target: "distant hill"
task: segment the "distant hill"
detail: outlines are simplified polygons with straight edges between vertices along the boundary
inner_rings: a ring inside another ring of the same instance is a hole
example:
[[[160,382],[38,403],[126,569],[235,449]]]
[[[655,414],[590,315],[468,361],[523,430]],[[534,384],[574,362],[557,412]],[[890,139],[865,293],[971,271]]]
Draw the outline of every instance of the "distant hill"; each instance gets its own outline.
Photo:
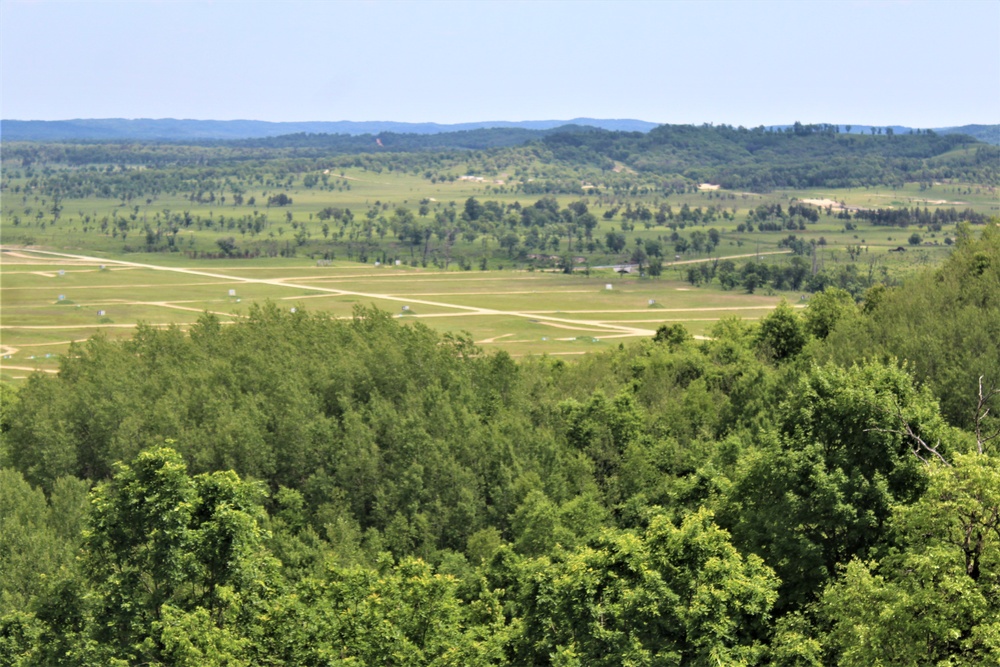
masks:
[[[569,120],[509,121],[492,121],[452,124],[395,122],[391,121],[273,122],[245,120],[111,119],[81,119],[57,121],[0,120],[0,137],[7,141],[185,141],[255,139],[295,134],[360,135],[374,135],[385,133],[426,135],[497,128],[509,128],[527,130],[548,130],[567,125],[587,126],[606,130],[646,132],[656,127],[656,123],[630,119],[606,119],[577,118]]]
[[[942,128],[936,131],[941,134],[965,134],[973,137],[981,141],[995,145],[1000,145],[1000,125],[967,125],[958,127]]]
[[[1000,149],[960,133],[916,132],[898,131],[870,134],[840,132],[835,125],[796,125],[778,129],[719,126],[662,125],[645,134],[593,131],[586,133],[554,133],[541,140],[556,160],[569,164],[586,164],[606,170],[619,163],[645,174],[679,174],[695,182],[718,184],[727,189],[762,191],[783,187],[849,187],[961,178],[994,185],[1000,178]]]
[[[931,182],[949,179],[993,185],[1000,183],[1000,148],[959,132],[901,131],[866,133],[840,131],[836,125],[796,125],[780,130],[712,125],[661,125],[647,132],[606,130],[590,126],[568,125],[547,129],[501,127],[423,134],[386,132],[358,135],[302,132],[271,137],[172,141],[138,140],[4,142],[4,164],[137,164],[149,167],[222,165],[263,159],[318,160],[328,168],[339,159],[376,168],[411,168],[419,163],[426,172],[442,174],[465,168],[463,152],[486,151],[490,154],[480,157],[490,164],[535,161],[553,167],[549,175],[521,185],[529,193],[581,192],[581,175],[634,174],[641,181],[672,179],[670,187],[688,188],[691,182],[717,184],[726,189],[762,192],[777,188],[900,186],[908,182]]]
[[[328,153],[386,152],[477,150],[518,146],[541,140],[551,135],[564,133],[581,134],[608,131],[593,126],[570,124],[546,129],[530,129],[514,127],[483,128],[435,133],[431,134],[401,133],[385,131],[375,134],[369,133],[358,135],[315,133],[300,133],[268,137],[224,141],[204,142],[244,148],[279,149],[300,149],[298,155],[314,154],[318,151]]]
[[[1000,146],[1000,124],[984,125],[971,124],[957,127],[929,128],[938,134],[966,134],[986,143]],[[840,133],[861,134],[871,134],[873,130],[885,132],[886,126],[856,125],[846,125],[842,124],[838,126]],[[911,134],[919,129],[905,126],[889,126],[895,134]],[[790,125],[774,125],[767,128],[773,130],[785,130],[794,126]],[[918,128],[922,131],[928,128]]]
[[[398,135],[431,135],[503,128],[526,131],[549,131],[568,125],[588,127],[612,131],[647,133],[659,124],[633,119],[609,119],[575,118],[570,120],[509,121],[489,121],[453,124],[396,122],[392,121],[348,121],[274,122],[247,120],[135,119],[79,119],[55,121],[0,120],[0,138],[6,141],[150,141],[189,142],[262,139],[290,135],[345,135],[353,137],[391,133]],[[937,134],[966,134],[986,143],[1000,146],[1000,124],[933,128]],[[840,133],[867,134],[885,130],[885,126],[838,125]],[[904,126],[891,126],[895,134],[909,134],[916,129]],[[784,131],[793,125],[770,125],[767,129]]]

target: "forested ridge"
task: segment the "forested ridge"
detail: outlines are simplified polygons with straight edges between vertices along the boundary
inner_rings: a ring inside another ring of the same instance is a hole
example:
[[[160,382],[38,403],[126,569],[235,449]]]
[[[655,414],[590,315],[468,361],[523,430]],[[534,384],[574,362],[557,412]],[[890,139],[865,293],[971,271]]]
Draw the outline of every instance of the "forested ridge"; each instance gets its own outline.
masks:
[[[927,130],[895,135],[891,128],[872,128],[871,134],[841,133],[836,125],[796,125],[781,129],[722,126],[663,125],[646,132],[609,131],[591,127],[569,125],[551,129],[491,128],[432,134],[381,133],[377,135],[319,134],[302,133],[252,139],[170,142],[4,142],[4,161],[9,165],[61,164],[75,166],[96,164],[210,168],[230,176],[265,159],[284,161],[292,173],[316,169],[318,159],[328,166],[428,171],[435,174],[471,160],[478,164],[480,173],[494,175],[530,160],[539,162],[552,172],[547,188],[580,193],[580,178],[614,180],[624,166],[650,179],[683,178],[695,183],[711,182],[727,188],[764,192],[777,188],[889,186],[954,179],[992,185],[999,183],[1000,148],[963,134],[939,134]],[[576,179],[575,185],[559,184],[559,179]]]
[[[939,135],[929,131],[916,134],[895,135],[889,130],[868,135],[841,134],[835,126],[796,124],[783,131],[725,126],[706,126],[664,125],[645,133],[555,133],[542,140],[559,160],[605,164],[613,159],[642,172],[662,174],[677,173],[696,181],[720,184],[724,188],[764,191],[780,187],[851,187],[880,184],[891,185],[949,177],[944,174],[973,173],[984,182],[996,182],[999,151],[964,135]],[[971,146],[983,149],[961,159],[942,159],[951,150]]]
[[[25,141],[112,141],[116,140],[147,141],[237,140],[288,135],[298,133],[341,135],[372,135],[384,132],[420,135],[450,133],[483,129],[506,129],[539,132],[568,125],[582,125],[613,130],[646,131],[657,125],[651,122],[631,119],[604,119],[578,118],[567,120],[472,122],[451,124],[380,121],[344,121],[274,122],[246,120],[134,119],[107,119],[81,119],[57,121],[0,120],[0,131],[8,140]],[[945,131],[989,131],[997,126],[967,126],[960,128],[946,128]]]
[[[398,122],[389,121],[277,122],[242,120],[120,119],[79,119],[56,121],[0,120],[0,132],[9,141],[167,141],[174,142],[216,140],[238,140],[286,136],[292,134],[370,136],[391,132],[400,135],[446,134],[484,129],[521,130],[539,133],[568,126],[582,126],[614,131],[645,132],[657,127],[656,123],[632,119],[606,119],[578,118],[563,120],[472,122],[452,124]],[[932,128],[938,134],[965,134],[994,145],[1000,145],[1000,125],[972,125]],[[903,126],[879,127],[864,125],[823,125],[847,133],[860,133],[891,131],[901,135],[917,129]],[[783,130],[796,127],[787,125],[772,125],[766,129]]]
[[[950,259],[895,288],[876,286],[858,296],[830,286],[799,312],[784,304],[757,323],[723,319],[704,341],[694,341],[679,324],[661,326],[655,338],[569,363],[547,357],[519,360],[361,306],[350,320],[263,305],[229,326],[206,314],[189,332],[143,327],[127,342],[97,337],[73,347],[56,376],[33,375],[17,392],[0,384],[0,665],[781,665],[987,665],[1000,659],[1000,229],[993,221],[977,236],[962,226]]]

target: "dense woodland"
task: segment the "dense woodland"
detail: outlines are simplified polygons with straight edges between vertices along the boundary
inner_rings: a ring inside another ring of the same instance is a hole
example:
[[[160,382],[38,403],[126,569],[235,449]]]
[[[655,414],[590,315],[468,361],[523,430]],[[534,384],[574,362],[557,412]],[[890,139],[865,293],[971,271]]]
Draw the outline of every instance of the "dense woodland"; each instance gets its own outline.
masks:
[[[647,133],[611,131],[569,125],[551,130],[496,128],[426,135],[385,133],[378,135],[297,134],[257,139],[191,142],[84,142],[62,143],[4,142],[4,160],[7,165],[42,166],[46,164],[208,168],[220,176],[232,176],[264,160],[281,162],[291,175],[318,168],[318,161],[330,168],[359,167],[426,173],[428,177],[448,177],[449,169],[472,162],[476,173],[492,175],[538,160],[546,167],[538,174],[521,173],[509,186],[527,192],[582,193],[580,176],[612,186],[626,180],[668,194],[681,181],[719,183],[725,188],[765,192],[774,188],[888,186],[953,179],[990,185],[1000,184],[1000,148],[961,134],[940,135],[928,130],[903,135],[873,127],[870,135],[840,133],[837,126],[796,124],[784,130],[722,126],[661,125]],[[636,173],[630,177],[619,174],[623,165]]]
[[[558,158],[584,161],[617,160],[641,172],[656,173],[679,173],[699,182],[717,183],[728,189],[766,191],[776,187],[847,187],[901,184],[908,181],[927,181],[953,177],[960,173],[976,174],[975,182],[996,182],[998,151],[982,143],[983,150],[961,160],[934,160],[956,148],[981,144],[964,135],[938,135],[930,131],[897,136],[889,129],[868,135],[840,134],[836,126],[796,124],[784,131],[769,131],[762,127],[751,129],[726,126],[662,126],[645,133],[570,133],[549,135],[544,141]]]
[[[57,376],[34,375],[16,392],[0,384],[0,665],[782,665],[987,665],[1000,659],[1000,228],[992,221],[975,234],[961,226],[947,263],[912,276],[900,289],[876,285],[856,295],[830,285],[812,297],[802,315],[783,305],[757,323],[723,319],[705,341],[693,341],[681,325],[662,326],[654,338],[568,363],[544,357],[520,361],[361,307],[350,322],[263,305],[244,322],[225,326],[208,314],[189,332],[142,328],[127,342],[97,337],[73,347]]]
[[[404,134],[427,135],[499,128],[533,131],[538,133],[571,125],[626,131],[647,131],[658,125],[652,122],[630,119],[607,119],[577,118],[570,120],[471,122],[451,124],[380,121],[333,121],[277,122],[245,120],[139,119],[80,119],[61,121],[28,121],[0,119],[0,131],[6,139],[13,141],[166,141],[177,142],[272,137],[299,133],[339,135],[373,135],[385,132]],[[958,127],[938,128],[938,132],[967,134],[1000,146],[1000,125],[967,125]],[[856,126],[856,132],[867,131],[866,126]],[[909,128],[896,127],[897,131],[906,132]]]
[[[394,122],[388,121],[356,122],[349,121],[289,122],[153,119],[119,119],[81,119],[61,121],[28,121],[0,119],[0,132],[7,141],[69,141],[73,142],[122,141],[144,142],[159,141],[181,143],[190,141],[233,140],[285,136],[295,134],[360,135],[379,136],[383,133],[418,135],[439,134],[454,134],[479,130],[506,129],[529,131],[535,139],[549,131],[565,131],[579,126],[613,131],[646,132],[656,127],[656,123],[631,119],[607,119],[577,118],[566,121],[475,122],[451,124]],[[938,134],[964,134],[994,145],[1000,145],[1000,125],[970,125],[933,129]],[[903,126],[877,127],[865,125],[839,125],[831,127],[837,132],[864,134],[879,133],[909,134],[917,129]],[[766,128],[775,131],[784,131],[795,126],[776,126]]]

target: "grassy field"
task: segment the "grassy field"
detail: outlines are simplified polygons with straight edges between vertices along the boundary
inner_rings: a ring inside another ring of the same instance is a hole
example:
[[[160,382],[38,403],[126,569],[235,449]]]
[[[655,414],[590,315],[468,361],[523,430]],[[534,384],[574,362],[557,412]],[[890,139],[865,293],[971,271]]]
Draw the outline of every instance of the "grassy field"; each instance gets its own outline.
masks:
[[[378,226],[400,205],[416,212],[421,201],[427,208],[427,225],[437,212],[461,208],[468,197],[530,206],[539,196],[510,193],[497,183],[463,180],[431,182],[412,173],[371,173],[358,169],[330,175],[334,188],[256,187],[243,194],[257,199],[257,207],[199,203],[175,194],[125,204],[112,198],[63,199],[57,221],[45,196],[33,194],[26,178],[7,177],[0,218],[0,236],[6,249],[0,256],[0,334],[3,380],[19,380],[32,370],[54,371],[71,343],[99,333],[114,337],[130,336],[137,322],[187,327],[207,311],[230,323],[244,317],[253,303],[267,302],[349,318],[355,305],[372,305],[442,331],[467,332],[485,348],[503,347],[513,354],[575,355],[651,334],[663,322],[680,322],[699,336],[721,317],[759,318],[783,298],[802,306],[802,293],[747,293],[689,284],[685,280],[690,264],[734,257],[739,264],[754,259],[781,264],[791,258],[778,244],[791,234],[816,244],[815,269],[854,265],[858,273],[902,278],[910,271],[942,261],[956,232],[953,224],[936,231],[873,226],[857,219],[852,230],[822,205],[819,220],[798,231],[738,231],[750,210],[763,204],[826,201],[860,208],[911,207],[972,209],[992,216],[1000,212],[996,190],[969,184],[908,185],[900,189],[796,190],[760,194],[706,190],[663,198],[648,196],[613,199],[595,192],[585,199],[599,222],[594,237],[625,229],[627,246],[623,254],[594,253],[562,237],[560,244],[541,253],[580,255],[574,275],[527,269],[500,250],[497,236],[484,233],[472,240],[459,236],[446,251],[455,257],[487,256],[487,270],[459,270],[455,263],[419,262],[423,250],[405,245],[390,229],[371,233],[386,254],[402,264],[347,261],[343,250],[350,236],[332,241],[343,228],[331,220],[326,234],[317,215],[325,206],[352,208],[356,218],[348,233],[358,234],[367,210],[378,209],[371,225]],[[721,236],[713,251],[675,253],[668,226],[636,224],[629,230],[619,215],[606,219],[602,213],[623,201],[654,207],[666,202],[676,211],[683,206],[726,209],[728,217],[678,230],[681,237],[714,228]],[[249,214],[268,218],[268,225],[256,238],[297,255],[240,259],[192,259],[193,251],[217,252],[217,239],[227,236],[250,240],[228,226],[228,219]],[[177,233],[177,252],[123,252],[143,246],[135,226],[153,225],[181,211],[201,221]],[[608,265],[627,260],[630,250],[646,239],[662,243],[665,269],[659,280],[616,275]],[[260,204],[276,192],[287,192],[294,205],[270,209]],[[134,217],[128,236],[112,233],[115,218]],[[435,236],[426,242],[434,259],[444,256],[443,240]],[[580,199],[569,195],[557,197],[560,207]],[[907,241],[916,230],[923,236],[919,246]],[[333,262],[316,262],[333,249]],[[293,236],[305,233],[305,242],[298,246]],[[903,245],[907,253],[889,252]],[[112,220],[104,231],[99,221]]]
[[[460,212],[467,197],[528,206],[542,196],[508,192],[496,183],[461,180],[435,182],[410,173],[365,171],[357,168],[329,175],[338,186],[332,189],[304,188],[300,183],[290,188],[254,186],[243,194],[246,202],[253,196],[257,205],[234,206],[231,202],[200,203],[182,195],[163,194],[125,204],[114,198],[61,199],[61,215],[55,223],[51,213],[52,199],[34,194],[26,178],[7,178],[0,219],[0,232],[7,243],[31,243],[47,247],[116,253],[142,249],[145,242],[144,227],[167,228],[166,218],[183,212],[200,222],[184,227],[175,238],[179,251],[217,252],[216,239],[233,236],[237,245],[268,244],[276,254],[289,248],[300,255],[318,255],[333,249],[337,259],[346,259],[344,244],[369,240],[405,263],[422,260],[420,247],[412,248],[397,238],[390,227],[393,210],[400,206],[416,210],[425,201],[429,212],[418,220],[431,224],[435,214],[453,207]],[[911,231],[859,224],[857,230],[846,231],[843,221],[825,214],[803,232],[738,232],[737,224],[745,220],[749,210],[763,204],[788,204],[798,200],[831,200],[851,207],[874,208],[887,207],[968,208],[991,215],[1000,215],[1000,199],[995,188],[958,183],[936,185],[926,190],[913,183],[897,189],[881,188],[781,190],[766,194],[707,190],[664,197],[651,196],[614,198],[616,205],[629,201],[654,206],[667,202],[676,212],[683,206],[708,208],[714,206],[732,212],[733,220],[718,219],[697,229],[718,228],[724,239],[712,254],[724,257],[777,249],[778,241],[794,233],[808,240],[824,239],[831,251],[855,244],[891,247],[905,243]],[[490,268],[508,265],[497,238],[485,233],[472,241],[457,237],[448,252],[455,257],[490,254]],[[593,234],[597,239],[622,228],[620,214],[607,221],[602,214],[612,206],[609,194],[595,191],[585,198],[600,222]],[[352,210],[356,219],[346,231],[330,219],[325,235],[319,213],[328,206]],[[636,239],[659,239],[672,248],[667,227],[638,225],[626,235],[630,249]],[[600,264],[610,260],[604,252],[593,255],[575,244],[572,249],[563,237],[558,247],[531,251],[540,254],[571,252]],[[267,220],[266,228],[256,234],[242,234],[229,223],[249,213]],[[295,203],[286,207],[266,207],[269,195],[286,192]],[[928,251],[943,242],[949,230],[924,235]],[[444,257],[443,241],[435,236],[429,243],[432,258]],[[133,229],[125,235],[114,233],[115,221],[128,218]],[[369,233],[362,230],[366,210],[378,209]],[[561,207],[581,198],[574,195],[557,195]],[[708,255],[688,250],[682,259],[699,259]],[[304,230],[307,241],[300,247],[295,235]],[[686,237],[693,225],[680,233]]]
[[[72,341],[81,341],[99,332],[110,337],[130,336],[137,322],[160,326],[175,324],[185,329],[206,311],[229,323],[246,316],[252,304],[268,301],[287,307],[350,317],[355,305],[374,305],[408,321],[418,321],[443,332],[467,332],[484,348],[502,347],[517,356],[529,354],[575,355],[639,337],[648,337],[664,322],[683,322],[692,333],[701,335],[717,319],[733,315],[753,320],[765,314],[779,302],[781,295],[752,295],[691,286],[674,280],[653,280],[598,271],[590,276],[528,271],[447,272],[401,267],[376,267],[343,262],[321,267],[308,260],[259,260],[244,262],[159,262],[160,255],[107,259],[7,248],[2,255],[2,378],[18,381],[35,369],[53,372]]]

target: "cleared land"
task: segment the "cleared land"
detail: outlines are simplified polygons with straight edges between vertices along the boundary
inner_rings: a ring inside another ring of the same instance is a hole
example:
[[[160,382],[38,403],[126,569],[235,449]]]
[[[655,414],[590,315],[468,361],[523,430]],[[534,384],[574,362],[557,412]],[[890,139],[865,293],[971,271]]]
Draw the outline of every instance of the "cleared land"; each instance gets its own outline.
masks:
[[[419,224],[437,230],[436,216],[462,210],[467,197],[526,207],[542,197],[471,180],[431,181],[414,173],[366,171],[358,168],[339,170],[326,190],[264,181],[244,182],[246,200],[256,197],[258,205],[197,201],[181,190],[123,201],[98,196],[59,199],[60,218],[54,219],[52,196],[37,192],[25,171],[8,179],[0,213],[0,234],[5,245],[0,257],[0,379],[21,380],[31,369],[54,370],[71,343],[99,333],[115,338],[131,336],[137,323],[186,328],[207,311],[230,323],[246,316],[252,304],[266,302],[349,318],[357,305],[372,305],[441,331],[467,332],[486,349],[502,348],[517,356],[532,354],[575,355],[651,335],[661,323],[682,322],[694,335],[703,335],[720,317],[760,318],[783,298],[802,306],[802,292],[722,290],[716,278],[709,287],[687,283],[688,270],[700,263],[730,258],[738,267],[756,258],[776,266],[794,261],[785,241],[792,235],[813,247],[816,257],[801,257],[816,271],[850,269],[863,277],[900,279],[915,268],[935,264],[946,258],[957,229],[950,224],[938,229],[885,227],[838,218],[835,203],[850,209],[886,207],[970,208],[989,216],[1000,212],[995,188],[955,183],[883,188],[777,190],[766,195],[711,189],[659,197],[588,190],[585,199],[598,222],[592,236],[599,241],[611,232],[624,234],[626,245],[619,253],[545,228],[538,230],[546,243],[528,248],[528,229],[516,225],[449,236],[436,234],[407,241],[393,225],[396,207],[409,209]],[[820,206],[820,217],[801,229],[743,230],[753,208],[807,202]],[[714,211],[712,219],[695,224],[626,224],[620,208],[627,204],[669,205],[679,217],[683,209]],[[663,251],[663,277],[647,280],[592,267],[631,263],[634,248],[648,242]],[[197,221],[176,233],[176,252],[126,252],[144,247],[143,224],[157,233],[181,213]],[[204,259],[205,253],[219,254],[219,238],[275,251],[255,259]],[[550,268],[559,254],[575,258],[575,275],[512,267]],[[319,213],[331,206],[355,211],[352,223],[322,222]],[[715,228],[720,242],[712,249],[677,246]],[[239,216],[268,221],[257,235],[232,227]],[[276,190],[289,193],[295,205],[276,208],[263,205]],[[509,229],[520,236],[518,249],[508,250],[500,242]],[[560,208],[582,199],[579,195],[556,195]],[[129,235],[115,231],[128,217]],[[920,243],[910,244],[909,235],[919,231]]]
[[[516,355],[537,354],[574,355],[630,339],[652,336],[657,326],[666,322],[682,322],[693,334],[702,334],[715,321],[728,315],[751,319],[765,315],[782,297],[698,288],[672,280],[643,280],[611,274],[585,276],[537,272],[446,272],[400,267],[375,267],[343,262],[320,267],[307,260],[260,260],[237,265],[222,262],[185,266],[121,260],[33,249],[4,249],[0,266],[2,293],[0,328],[4,348],[1,369],[5,380],[22,379],[31,370],[55,370],[70,344],[100,332],[111,337],[131,336],[136,324],[190,326],[204,312],[211,312],[227,323],[246,316],[251,304],[272,301],[282,306],[349,317],[356,305],[372,305],[445,332],[467,332],[486,349],[501,347]]]

